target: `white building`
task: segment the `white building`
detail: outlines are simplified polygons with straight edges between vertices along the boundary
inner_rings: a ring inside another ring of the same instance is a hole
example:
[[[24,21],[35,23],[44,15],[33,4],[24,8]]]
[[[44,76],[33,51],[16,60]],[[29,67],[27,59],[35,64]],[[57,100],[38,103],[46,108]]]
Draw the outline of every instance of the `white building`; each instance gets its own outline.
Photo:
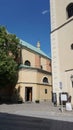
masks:
[[[61,92],[67,92],[69,96],[70,94],[72,98],[71,102],[72,102],[73,105],[73,80],[72,82],[73,74],[73,0],[50,0],[50,8],[51,24],[51,44],[52,60],[52,66],[53,82],[53,93],[56,93],[57,95],[57,103],[59,103],[59,97]]]

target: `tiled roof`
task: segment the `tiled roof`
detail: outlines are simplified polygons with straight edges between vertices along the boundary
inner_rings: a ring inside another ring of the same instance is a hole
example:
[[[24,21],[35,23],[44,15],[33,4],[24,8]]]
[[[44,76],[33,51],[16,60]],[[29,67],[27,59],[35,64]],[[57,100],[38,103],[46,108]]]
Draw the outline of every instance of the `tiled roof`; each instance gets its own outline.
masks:
[[[35,47],[32,45],[20,39],[20,44],[25,47],[41,55],[46,57],[47,58],[52,59],[47,55],[40,49],[36,47]]]

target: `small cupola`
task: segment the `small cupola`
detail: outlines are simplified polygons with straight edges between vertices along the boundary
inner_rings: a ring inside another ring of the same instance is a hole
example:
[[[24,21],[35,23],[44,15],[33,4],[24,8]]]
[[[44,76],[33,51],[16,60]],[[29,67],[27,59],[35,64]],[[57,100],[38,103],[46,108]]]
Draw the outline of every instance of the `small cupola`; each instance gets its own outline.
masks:
[[[40,41],[38,41],[37,44],[37,48],[40,49]]]

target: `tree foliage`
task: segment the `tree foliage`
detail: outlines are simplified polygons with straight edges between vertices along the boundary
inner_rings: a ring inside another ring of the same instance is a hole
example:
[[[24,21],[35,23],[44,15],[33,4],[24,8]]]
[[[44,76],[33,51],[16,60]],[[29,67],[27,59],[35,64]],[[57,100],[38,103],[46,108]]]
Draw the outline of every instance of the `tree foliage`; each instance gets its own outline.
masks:
[[[19,42],[20,42],[18,38],[17,39],[16,35],[8,33],[5,27],[4,26],[0,26],[0,87],[5,87],[10,85],[10,86],[14,85],[17,81],[18,75],[17,77],[18,72],[18,68],[19,62],[20,61],[19,58],[20,58],[19,55],[20,57]]]

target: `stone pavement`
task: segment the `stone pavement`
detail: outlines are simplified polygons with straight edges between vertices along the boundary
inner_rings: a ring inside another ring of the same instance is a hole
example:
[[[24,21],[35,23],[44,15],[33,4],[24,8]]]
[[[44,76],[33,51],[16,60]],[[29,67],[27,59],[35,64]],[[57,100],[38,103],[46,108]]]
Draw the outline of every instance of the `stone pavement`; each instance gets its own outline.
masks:
[[[8,104],[10,105],[4,104],[0,105],[0,113],[17,114],[16,115],[28,116],[37,117],[49,119],[60,120],[66,121],[73,122],[73,110],[71,111],[66,111],[65,107],[63,108],[63,112],[59,109],[61,108],[60,106],[56,107],[51,103],[53,102],[48,102],[34,103],[26,102],[28,103],[18,104]]]

